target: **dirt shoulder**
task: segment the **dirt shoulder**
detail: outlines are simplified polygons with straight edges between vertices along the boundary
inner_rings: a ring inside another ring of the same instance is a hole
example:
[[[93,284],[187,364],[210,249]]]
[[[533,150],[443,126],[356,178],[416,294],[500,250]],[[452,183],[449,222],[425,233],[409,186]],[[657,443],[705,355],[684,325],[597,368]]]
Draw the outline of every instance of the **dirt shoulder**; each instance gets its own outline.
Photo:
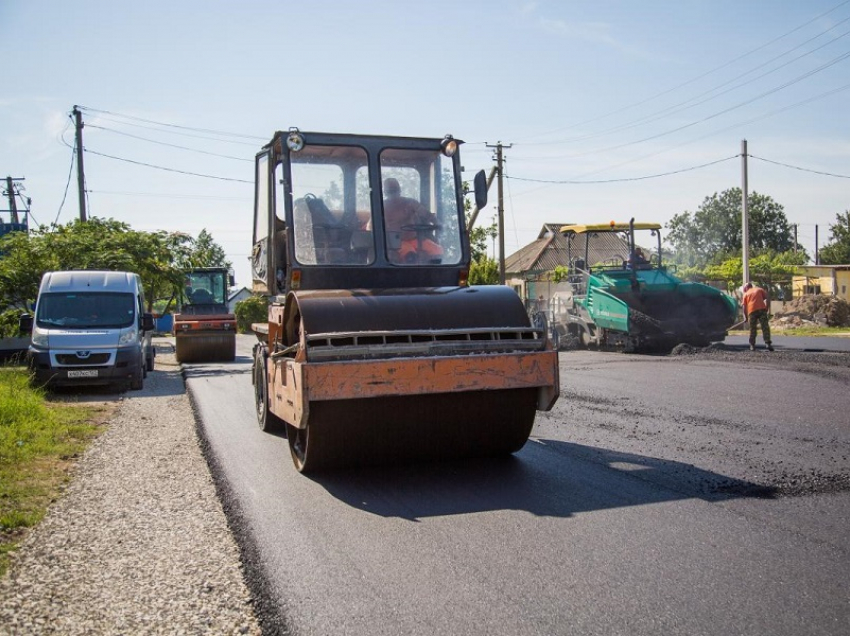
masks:
[[[156,360],[157,370],[148,376],[143,390],[114,396],[116,407],[106,430],[79,461],[73,478],[62,497],[52,505],[45,519],[22,543],[6,576],[0,580],[0,634],[52,634],[181,633],[260,634],[250,595],[244,584],[238,549],[232,537],[196,436],[196,424],[178,365],[171,354],[162,350]],[[109,397],[90,398],[112,403]]]

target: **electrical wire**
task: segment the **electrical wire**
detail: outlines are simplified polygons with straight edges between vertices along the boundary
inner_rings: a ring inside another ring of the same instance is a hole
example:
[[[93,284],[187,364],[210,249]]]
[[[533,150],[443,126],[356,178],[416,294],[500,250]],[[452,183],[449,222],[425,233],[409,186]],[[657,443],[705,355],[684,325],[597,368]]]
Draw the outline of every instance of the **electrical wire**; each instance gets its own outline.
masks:
[[[590,134],[563,140],[556,140],[544,142],[537,142],[530,145],[549,145],[578,142],[601,137],[614,132],[619,132],[635,128],[644,124],[656,122],[669,116],[683,112],[707,103],[750,84],[782,69],[805,57],[811,55],[842,38],[850,35],[850,31],[846,31],[833,39],[755,77],[732,86],[720,92],[715,91],[745,77],[823,35],[821,34],[782,54],[731,79],[691,98],[627,123]],[[850,21],[850,16],[839,23]]]
[[[525,137],[530,138],[554,134],[562,131],[584,126],[645,104],[698,81],[743,59],[777,42],[811,24],[849,3],[850,0],[845,0],[837,5],[825,12],[818,15],[795,28],[753,49],[691,79],[643,100],[632,103],[610,112],[572,125]]]
[[[119,191],[99,190],[90,190],[91,194],[126,196],[151,197],[178,199],[213,200],[220,201],[245,201],[247,197],[228,197],[209,195],[181,194],[166,194],[156,193],[134,192]]]
[[[728,157],[692,167],[656,174],[637,177],[602,180],[550,180],[516,177],[506,177],[513,180],[539,183],[565,185],[598,184],[639,181],[658,178],[701,169],[731,160],[740,156],[738,154]]]
[[[180,170],[119,157],[83,148],[84,152],[95,155],[136,165],[139,165],[168,172],[201,177],[224,181],[244,183],[253,185],[253,181],[234,178],[224,177]]]
[[[135,135],[121,131],[93,124],[86,124],[86,128],[92,128],[114,133],[120,135],[135,139],[168,147],[195,152],[201,154],[240,161],[250,162],[253,163],[253,159],[242,157],[231,156],[202,150],[155,140]]]
[[[822,65],[806,72],[780,85],[763,92],[747,100],[738,103],[700,119],[651,135],[635,140],[615,145],[570,155],[569,158],[581,157],[616,150],[661,138],[707,122],[751,104],[800,82],[849,58],[850,52],[845,52]]]
[[[76,150],[76,145],[72,146],[68,146],[72,149],[71,155],[71,159],[68,176],[62,200],[53,225],[54,227],[58,225],[59,217],[66,201],[75,162]],[[63,142],[64,140],[64,130],[63,132]]]
[[[174,129],[212,134],[217,135],[235,137],[240,138],[266,141],[266,137],[261,137],[239,133],[192,127],[156,121],[128,115],[77,105],[78,110],[101,114],[105,114],[132,120]]]
[[[767,159],[750,154],[748,154],[748,157],[772,164],[800,171],[839,178],[850,179],[850,175],[844,175],[815,170],[792,165]]]
[[[205,135],[195,134],[173,130],[166,130],[159,128],[108,117],[109,116],[98,115],[97,121],[107,121],[126,126],[163,133],[171,135],[196,139],[201,139],[223,143],[249,146],[256,149],[257,144],[254,142],[241,141],[233,139],[227,139]]]

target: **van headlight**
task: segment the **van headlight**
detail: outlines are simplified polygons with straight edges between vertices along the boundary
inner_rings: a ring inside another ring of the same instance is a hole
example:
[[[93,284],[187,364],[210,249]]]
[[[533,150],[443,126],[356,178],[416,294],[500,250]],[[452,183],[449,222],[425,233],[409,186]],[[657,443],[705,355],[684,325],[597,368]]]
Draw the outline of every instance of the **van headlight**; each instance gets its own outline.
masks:
[[[135,328],[132,328],[122,333],[119,339],[119,345],[124,345],[134,343],[137,339],[137,332]]]
[[[38,329],[34,329],[31,334],[31,342],[34,347],[44,348],[48,348],[48,337],[47,333],[42,331]]]

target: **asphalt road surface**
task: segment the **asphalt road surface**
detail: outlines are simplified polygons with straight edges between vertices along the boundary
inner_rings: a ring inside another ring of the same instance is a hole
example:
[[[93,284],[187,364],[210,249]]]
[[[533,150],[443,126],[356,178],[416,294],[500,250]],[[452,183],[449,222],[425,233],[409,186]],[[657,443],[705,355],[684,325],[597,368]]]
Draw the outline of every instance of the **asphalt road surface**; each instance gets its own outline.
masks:
[[[227,509],[249,567],[250,584],[265,633],[388,635],[673,634],[750,635],[847,634],[850,623],[850,415],[850,358],[847,354],[721,350],[699,354],[656,357],[582,351],[561,352],[562,397],[552,412],[538,415],[531,441],[512,458],[350,470],[310,479],[294,471],[285,438],[260,432],[256,423],[250,374],[252,337],[240,337],[236,363],[186,366],[186,375]]]

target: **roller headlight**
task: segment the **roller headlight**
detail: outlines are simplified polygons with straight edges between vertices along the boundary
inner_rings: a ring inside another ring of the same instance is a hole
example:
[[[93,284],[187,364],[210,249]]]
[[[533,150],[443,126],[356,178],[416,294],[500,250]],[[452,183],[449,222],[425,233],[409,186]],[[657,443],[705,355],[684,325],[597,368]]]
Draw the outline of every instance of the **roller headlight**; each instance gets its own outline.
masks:
[[[441,142],[441,150],[444,155],[448,157],[452,157],[457,152],[458,148],[458,143],[451,135],[447,135]]]
[[[286,144],[289,150],[293,152],[299,152],[304,146],[304,139],[300,132],[296,129],[291,129],[288,136],[287,135]]]

